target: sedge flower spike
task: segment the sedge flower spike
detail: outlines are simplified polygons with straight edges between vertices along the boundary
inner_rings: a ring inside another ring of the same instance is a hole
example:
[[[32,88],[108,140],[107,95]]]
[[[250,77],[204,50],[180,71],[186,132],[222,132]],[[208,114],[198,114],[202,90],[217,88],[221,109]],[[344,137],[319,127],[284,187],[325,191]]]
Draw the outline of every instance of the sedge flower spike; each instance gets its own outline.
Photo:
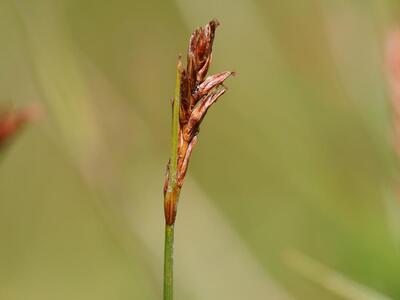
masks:
[[[175,95],[172,105],[172,119],[171,150],[170,159],[167,166],[166,176],[164,186],[165,241],[164,252],[164,300],[173,300],[173,252],[175,219],[179,197],[193,149],[196,144],[201,124],[209,108],[226,92],[226,88],[222,83],[234,73],[227,71],[206,77],[212,58],[212,50],[216,27],[220,24],[214,19],[204,26],[195,30],[191,35],[189,43],[186,68],[184,69],[180,56],[178,60],[176,79]]]
[[[177,205],[179,194],[183,184],[192,152],[196,144],[200,126],[209,108],[226,92],[226,88],[223,84],[226,79],[235,73],[227,70],[207,77],[207,73],[212,60],[212,51],[216,28],[220,23],[216,20],[212,20],[206,25],[195,30],[192,34],[190,38],[187,57],[187,64],[186,68],[183,67],[180,56],[178,60],[177,73],[178,94],[173,101],[173,107],[175,101],[179,101],[179,118],[177,134],[178,138],[175,170],[171,170],[171,164],[172,154],[167,167],[166,177],[164,187],[164,208],[166,224],[169,225],[174,224],[176,216]],[[171,171],[177,172],[171,175]]]

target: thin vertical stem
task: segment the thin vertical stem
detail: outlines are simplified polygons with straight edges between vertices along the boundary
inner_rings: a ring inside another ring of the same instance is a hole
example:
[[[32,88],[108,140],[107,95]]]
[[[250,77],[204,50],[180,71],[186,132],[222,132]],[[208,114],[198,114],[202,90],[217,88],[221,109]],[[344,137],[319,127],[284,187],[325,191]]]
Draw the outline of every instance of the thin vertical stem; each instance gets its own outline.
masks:
[[[180,96],[180,90],[181,80],[180,76],[181,62],[180,57],[177,66],[176,79],[175,94],[173,104],[172,112],[172,116],[171,147],[170,159],[169,176],[169,180],[168,187],[171,189],[175,187],[177,179],[177,167],[178,149],[179,127],[179,122]]]
[[[173,209],[172,215],[176,209],[176,205],[179,195],[177,184],[177,170],[178,150],[179,128],[180,97],[181,73],[180,75],[181,66],[181,62],[179,57],[177,68],[175,94],[173,103],[172,114],[171,149],[170,160],[167,191],[164,199],[167,210],[171,214],[170,209]],[[165,238],[164,253],[164,286],[163,284],[164,292],[164,300],[173,300],[173,254],[174,232],[174,219],[171,223],[171,218],[166,216]]]
[[[173,300],[173,254],[174,232],[174,225],[166,225],[165,230],[165,238],[164,261],[164,300]]]

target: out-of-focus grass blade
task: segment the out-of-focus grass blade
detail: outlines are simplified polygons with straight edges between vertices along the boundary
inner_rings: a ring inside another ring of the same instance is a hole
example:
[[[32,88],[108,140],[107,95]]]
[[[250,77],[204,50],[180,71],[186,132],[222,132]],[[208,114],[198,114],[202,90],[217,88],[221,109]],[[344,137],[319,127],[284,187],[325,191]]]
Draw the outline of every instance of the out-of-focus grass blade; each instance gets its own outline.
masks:
[[[400,198],[398,193],[400,189],[396,188],[394,192],[390,190],[386,190],[384,194],[385,198],[386,209],[388,218],[388,224],[396,244],[396,245],[400,245]]]
[[[95,116],[91,94],[87,87],[87,81],[81,69],[79,57],[72,44],[64,24],[63,11],[51,1],[41,0],[31,4],[15,2],[15,9],[25,33],[26,41],[33,66],[33,70],[38,90],[40,91],[49,111],[49,117],[60,131],[54,133],[56,137],[61,132],[63,138],[57,142],[65,142],[65,146],[69,153],[84,166],[90,165],[102,139]]]
[[[292,249],[284,253],[284,259],[288,266],[308,279],[320,285],[335,294],[345,299],[352,300],[393,300],[393,299],[385,295],[379,293],[366,286],[356,282],[340,273],[332,269],[296,250]]]

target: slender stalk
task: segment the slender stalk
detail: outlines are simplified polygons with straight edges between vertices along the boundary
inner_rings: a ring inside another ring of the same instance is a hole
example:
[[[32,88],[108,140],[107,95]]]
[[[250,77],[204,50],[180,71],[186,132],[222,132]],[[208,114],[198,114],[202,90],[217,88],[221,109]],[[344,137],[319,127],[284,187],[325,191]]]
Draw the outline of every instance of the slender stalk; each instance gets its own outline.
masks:
[[[165,238],[164,261],[164,300],[173,300],[173,254],[174,232],[174,225],[170,225],[166,224],[165,231]]]
[[[173,102],[172,115],[171,150],[168,177],[168,184],[165,196],[164,203],[166,210],[170,212],[169,215],[174,215],[176,210],[176,206],[179,196],[179,189],[177,185],[177,171],[178,149],[179,127],[180,92],[180,87],[181,83],[180,74],[181,63],[179,58],[177,68],[175,94]],[[173,300],[173,254],[174,232],[174,224],[169,219],[166,214],[165,236],[164,255],[164,300]]]
[[[175,94],[173,104],[172,114],[171,147],[170,159],[169,178],[169,187],[176,185],[177,177],[178,140],[179,134],[179,120],[180,98],[180,89],[181,81],[180,74],[181,62],[179,57],[177,66],[176,79]]]

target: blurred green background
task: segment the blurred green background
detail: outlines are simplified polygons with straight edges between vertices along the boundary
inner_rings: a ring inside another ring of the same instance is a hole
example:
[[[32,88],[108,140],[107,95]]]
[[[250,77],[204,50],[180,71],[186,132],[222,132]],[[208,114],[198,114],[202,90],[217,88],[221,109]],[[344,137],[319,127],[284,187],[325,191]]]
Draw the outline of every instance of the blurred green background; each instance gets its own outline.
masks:
[[[212,71],[235,70],[239,75],[228,80],[229,91],[210,111],[204,123],[181,197],[177,220],[175,253],[176,299],[329,299],[400,299],[400,196],[394,193],[398,176],[390,139],[391,116],[384,64],[385,38],[400,16],[400,6],[393,0],[334,0],[245,0],[229,1],[149,0],[145,1],[35,0],[0,0],[0,100],[3,108],[40,102],[45,113],[43,119],[27,127],[2,155],[0,169],[0,300],[66,299],[161,299],[162,287],[163,220],[162,189],[165,166],[169,153],[170,98],[173,94],[177,53],[185,53],[190,32],[216,16],[221,23],[215,42]]]

